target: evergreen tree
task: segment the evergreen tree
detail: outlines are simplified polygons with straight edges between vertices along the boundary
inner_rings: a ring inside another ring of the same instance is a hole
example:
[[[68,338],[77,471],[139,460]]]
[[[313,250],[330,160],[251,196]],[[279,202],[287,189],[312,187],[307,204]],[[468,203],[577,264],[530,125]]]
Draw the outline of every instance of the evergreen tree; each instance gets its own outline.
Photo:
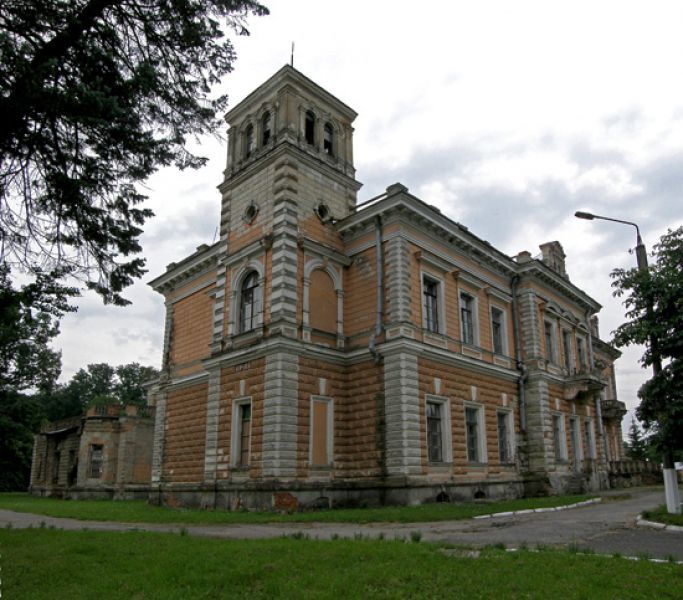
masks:
[[[127,304],[120,292],[144,272],[144,260],[139,258],[141,226],[153,213],[140,205],[145,198],[138,186],[161,166],[174,165],[181,169],[200,167],[206,159],[192,154],[186,147],[187,139],[216,132],[227,104],[227,95],[211,96],[211,88],[230,72],[236,56],[227,29],[239,35],[249,34],[245,26],[247,16],[267,14],[267,9],[253,0],[6,0],[0,3],[0,256],[1,262],[34,274],[42,269],[57,275],[79,276],[107,302]]]
[[[633,460],[646,460],[648,456],[646,441],[642,437],[640,429],[635,419],[632,418],[628,436],[627,453],[628,457]]]

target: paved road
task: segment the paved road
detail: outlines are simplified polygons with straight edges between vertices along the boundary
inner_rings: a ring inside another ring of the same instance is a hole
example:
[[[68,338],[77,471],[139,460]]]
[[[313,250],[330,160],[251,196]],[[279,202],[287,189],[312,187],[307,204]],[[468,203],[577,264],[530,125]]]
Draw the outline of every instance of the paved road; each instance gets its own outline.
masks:
[[[302,532],[314,538],[327,539],[333,536],[350,537],[360,534],[376,537],[382,534],[386,537],[409,536],[412,531],[420,531],[425,541],[441,541],[473,546],[502,543],[509,547],[528,545],[565,546],[570,544],[602,553],[619,553],[630,556],[648,555],[654,558],[667,558],[671,555],[683,562],[683,532],[653,530],[635,526],[636,515],[663,502],[663,490],[643,489],[621,490],[612,494],[631,494],[628,500],[609,501],[569,510],[519,515],[489,519],[408,524],[382,523],[364,525],[332,523],[295,523],[259,525],[190,525],[186,527],[188,535],[236,539],[272,538]],[[16,528],[38,527],[42,524],[66,530],[91,530],[114,531],[137,530],[178,533],[179,525],[132,524],[57,518],[0,510],[0,526],[10,525]]]

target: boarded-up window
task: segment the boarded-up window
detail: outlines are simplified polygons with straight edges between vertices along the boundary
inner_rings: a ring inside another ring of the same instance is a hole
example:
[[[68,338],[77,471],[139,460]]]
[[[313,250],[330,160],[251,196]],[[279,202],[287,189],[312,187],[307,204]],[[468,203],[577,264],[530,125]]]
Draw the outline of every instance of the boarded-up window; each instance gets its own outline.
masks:
[[[329,454],[330,438],[331,433],[329,429],[331,404],[327,399],[313,399],[312,404],[311,425],[312,429],[311,440],[311,461],[313,466],[326,466],[330,464],[331,458]]]
[[[333,282],[329,275],[324,271],[317,269],[312,272],[310,277],[309,314],[309,320],[311,328],[331,333],[335,333],[337,329],[337,300],[336,293]]]

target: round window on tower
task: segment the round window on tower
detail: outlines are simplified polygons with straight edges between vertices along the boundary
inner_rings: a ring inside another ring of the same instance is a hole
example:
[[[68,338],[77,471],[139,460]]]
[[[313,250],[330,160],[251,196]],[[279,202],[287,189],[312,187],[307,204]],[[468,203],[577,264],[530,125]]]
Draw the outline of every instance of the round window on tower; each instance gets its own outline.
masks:
[[[242,217],[244,222],[247,224],[251,224],[255,219],[259,211],[259,206],[252,201],[247,207],[244,212]]]
[[[315,212],[319,218],[323,222],[328,222],[331,218],[330,211],[328,207],[324,202],[320,202],[316,208],[315,207]]]

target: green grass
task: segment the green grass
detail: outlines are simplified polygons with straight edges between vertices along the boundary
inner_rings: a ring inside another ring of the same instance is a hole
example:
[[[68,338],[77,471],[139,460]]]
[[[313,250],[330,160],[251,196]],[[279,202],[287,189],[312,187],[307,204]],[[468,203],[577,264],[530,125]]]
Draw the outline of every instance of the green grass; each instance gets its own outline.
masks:
[[[0,498],[0,508],[49,516],[91,520],[152,523],[214,524],[285,522],[336,522],[359,523],[382,522],[421,522],[465,519],[484,514],[565,505],[588,499],[591,496],[556,496],[539,498],[506,500],[497,502],[488,502],[427,504],[418,506],[346,509],[338,509],[300,513],[289,515],[269,512],[223,511],[213,511],[193,509],[176,509],[149,505],[143,501],[75,500],[34,497],[24,493],[1,493]]]
[[[324,541],[297,539],[230,541],[165,534],[134,532],[125,533],[34,530],[0,530],[0,566],[2,570],[1,596],[14,599],[69,598],[191,599],[196,598],[492,598],[683,598],[683,566],[666,563],[660,564],[599,556],[584,556],[563,551],[511,552],[487,547],[476,557],[457,551],[450,553],[433,544],[394,541],[348,540]]]
[[[663,523],[679,526],[683,527],[683,514],[679,514],[677,515],[668,513],[665,505],[663,505],[654,510],[643,512],[643,517],[647,520]]]

